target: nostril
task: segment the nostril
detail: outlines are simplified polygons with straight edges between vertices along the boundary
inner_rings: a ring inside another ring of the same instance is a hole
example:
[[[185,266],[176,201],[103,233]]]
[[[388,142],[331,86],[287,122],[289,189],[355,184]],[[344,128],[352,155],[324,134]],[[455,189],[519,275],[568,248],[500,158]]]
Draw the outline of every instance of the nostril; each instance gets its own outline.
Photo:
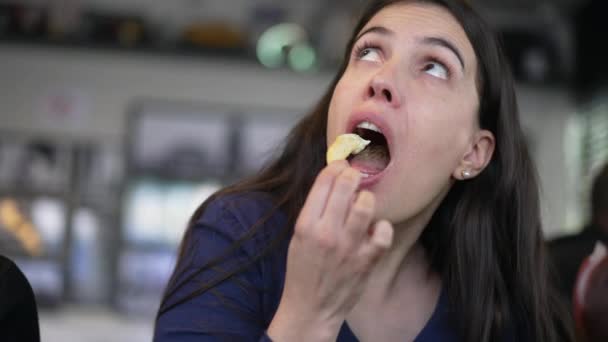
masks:
[[[392,96],[389,90],[385,89],[382,92],[383,94],[386,98],[388,102],[391,102],[392,100]]]
[[[370,87],[368,93],[370,94],[368,94],[370,98],[374,97],[375,96],[375,92],[373,88],[374,87]]]

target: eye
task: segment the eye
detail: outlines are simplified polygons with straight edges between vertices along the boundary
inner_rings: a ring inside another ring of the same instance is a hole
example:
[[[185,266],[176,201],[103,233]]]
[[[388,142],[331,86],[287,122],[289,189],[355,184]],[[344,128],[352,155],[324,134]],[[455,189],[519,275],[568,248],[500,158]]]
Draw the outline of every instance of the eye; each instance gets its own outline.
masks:
[[[445,67],[442,63],[435,61],[434,61],[427,63],[422,70],[432,76],[442,79],[447,80],[449,75],[449,72],[447,67]]]
[[[355,55],[356,59],[361,60],[371,61],[375,62],[376,61],[380,61],[381,57],[381,50],[379,47],[366,43],[364,43],[358,47],[355,51]]]
[[[380,52],[378,48],[370,47],[364,49],[360,52],[359,57],[360,60],[379,61],[380,59]]]

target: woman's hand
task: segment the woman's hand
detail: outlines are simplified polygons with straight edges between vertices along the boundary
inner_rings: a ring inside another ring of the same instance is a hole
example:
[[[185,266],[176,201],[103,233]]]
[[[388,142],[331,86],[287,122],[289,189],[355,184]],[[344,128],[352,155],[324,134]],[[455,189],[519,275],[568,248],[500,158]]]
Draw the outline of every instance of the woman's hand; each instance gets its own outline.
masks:
[[[318,176],[297,219],[294,234],[289,247],[285,285],[279,307],[267,333],[274,341],[330,341],[335,339],[346,316],[356,303],[364,288],[371,270],[381,256],[391,245],[393,233],[392,225],[386,221],[375,222],[375,197],[370,191],[355,192],[359,185],[361,176],[358,171],[349,167],[346,161],[337,161],[327,166]]]

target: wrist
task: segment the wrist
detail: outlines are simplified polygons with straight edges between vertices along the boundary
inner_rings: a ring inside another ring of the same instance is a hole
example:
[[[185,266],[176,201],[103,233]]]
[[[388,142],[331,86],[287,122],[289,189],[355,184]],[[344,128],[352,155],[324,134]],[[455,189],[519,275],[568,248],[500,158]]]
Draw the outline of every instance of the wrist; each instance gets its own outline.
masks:
[[[330,342],[336,341],[338,335],[344,319],[336,317],[328,317],[322,314],[313,312],[305,312],[302,310],[295,310],[286,305],[280,304],[278,309],[267,331],[267,335],[271,338],[273,342],[294,341],[300,341],[305,342],[309,341]]]

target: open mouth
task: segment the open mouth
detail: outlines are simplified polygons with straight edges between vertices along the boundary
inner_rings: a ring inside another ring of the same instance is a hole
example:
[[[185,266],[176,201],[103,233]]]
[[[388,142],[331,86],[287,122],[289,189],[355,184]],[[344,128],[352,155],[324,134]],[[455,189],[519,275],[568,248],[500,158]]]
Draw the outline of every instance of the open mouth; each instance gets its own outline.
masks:
[[[359,135],[362,138],[370,141],[369,145],[362,151],[355,155],[351,155],[348,159],[351,166],[357,169],[361,172],[369,176],[381,173],[388,165],[391,159],[389,146],[386,137],[376,125],[367,121],[365,121],[358,124],[354,129],[352,133]]]

